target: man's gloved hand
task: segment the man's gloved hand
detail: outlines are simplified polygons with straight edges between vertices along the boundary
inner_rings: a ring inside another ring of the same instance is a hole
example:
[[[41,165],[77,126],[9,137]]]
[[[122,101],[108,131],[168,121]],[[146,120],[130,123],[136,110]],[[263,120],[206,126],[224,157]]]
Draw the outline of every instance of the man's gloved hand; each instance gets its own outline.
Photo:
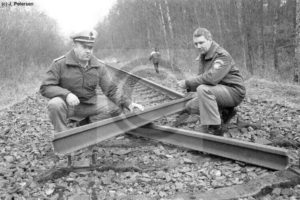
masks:
[[[177,82],[177,84],[180,88],[185,89],[186,89],[186,85],[185,80],[181,80]]]
[[[69,104],[67,105],[74,106],[75,106],[79,104],[80,102],[77,96],[72,93],[70,93],[67,95],[66,102]]]
[[[128,107],[128,108],[130,112],[134,111],[135,108],[139,109],[140,111],[144,111],[144,106],[143,106],[140,104],[135,103],[131,103]]]

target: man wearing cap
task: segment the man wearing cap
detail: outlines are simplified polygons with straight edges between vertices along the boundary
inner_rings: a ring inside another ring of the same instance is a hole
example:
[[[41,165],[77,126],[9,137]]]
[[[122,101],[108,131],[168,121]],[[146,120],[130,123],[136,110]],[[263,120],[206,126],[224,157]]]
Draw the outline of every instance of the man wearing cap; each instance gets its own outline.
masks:
[[[86,119],[92,122],[119,115],[125,108],[131,111],[135,108],[143,110],[143,106],[132,102],[124,96],[117,93],[117,87],[112,81],[112,79],[104,64],[99,61],[93,54],[93,48],[97,32],[94,30],[88,30],[74,34],[71,38],[73,41],[73,49],[63,56],[53,61],[40,88],[40,92],[43,96],[50,98],[48,105],[49,117],[54,127],[55,132],[59,132],[67,130],[67,119],[71,118],[79,120]],[[104,95],[96,95],[96,89],[99,85]]]
[[[199,27],[193,34],[193,39],[194,45],[198,51],[199,55],[197,59],[199,62],[199,72],[196,77],[184,80],[178,82],[179,87],[186,89],[189,91],[195,91],[195,97],[186,104],[186,109],[176,121],[183,121],[184,117],[186,120],[187,113],[196,113],[200,114],[201,126],[197,127],[198,131],[205,133],[212,133],[216,135],[223,135],[223,132],[221,128],[221,122],[226,123],[234,116],[236,112],[234,108],[241,103],[246,93],[243,79],[233,59],[227,51],[212,40],[212,35],[207,29]],[[222,111],[223,115],[220,114]]]

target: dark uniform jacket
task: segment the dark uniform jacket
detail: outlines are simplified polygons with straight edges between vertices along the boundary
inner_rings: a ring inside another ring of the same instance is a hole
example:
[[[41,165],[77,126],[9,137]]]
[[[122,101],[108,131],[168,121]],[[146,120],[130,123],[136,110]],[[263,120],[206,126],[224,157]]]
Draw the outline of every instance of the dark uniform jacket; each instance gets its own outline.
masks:
[[[159,63],[160,59],[160,53],[158,51],[154,51],[152,52],[151,53],[149,59],[151,62],[151,59],[154,64]]]
[[[243,79],[240,73],[238,68],[237,68],[233,59],[227,51],[221,47],[215,42],[213,42],[208,52],[204,55],[199,56],[199,72],[197,77],[192,78],[185,81],[186,83],[187,89],[191,91],[195,91],[198,86],[203,84],[215,86],[215,85],[219,84],[227,86],[232,96],[236,99],[243,99],[246,93]]]
[[[108,72],[104,64],[99,61],[96,57],[92,56],[91,60],[86,68],[81,67],[77,59],[73,50],[72,50],[65,55],[57,59],[55,59],[50,68],[47,72],[46,77],[42,83],[40,89],[40,93],[44,96],[48,98],[61,97],[65,100],[67,95],[71,93],[75,94],[79,99],[81,103],[92,104],[96,104],[97,101],[96,88],[99,85],[105,95],[111,100],[118,105],[122,107],[126,107],[130,104],[130,100],[121,95],[117,95],[117,87],[112,81],[111,77]]]

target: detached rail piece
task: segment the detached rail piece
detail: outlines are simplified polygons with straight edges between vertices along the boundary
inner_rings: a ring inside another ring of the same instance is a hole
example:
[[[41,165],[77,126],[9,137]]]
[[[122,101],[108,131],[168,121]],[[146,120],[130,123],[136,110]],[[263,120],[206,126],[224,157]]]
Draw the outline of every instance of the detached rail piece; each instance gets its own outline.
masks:
[[[175,145],[199,151],[204,152],[223,157],[248,163],[259,166],[265,167],[271,169],[277,170],[281,170],[285,169],[289,166],[289,162],[288,151],[284,149],[275,147],[269,146],[253,143],[206,134],[198,132],[179,129],[163,126],[157,126],[151,124],[131,131],[128,133],[137,136],[144,137],[160,141],[161,142]]]
[[[75,151],[98,143],[107,139],[111,138],[149,123],[164,116],[170,115],[183,110],[187,101],[191,100],[191,97],[188,97],[179,99],[150,108],[142,112],[136,113],[132,113],[115,117],[76,128],[61,132],[55,136],[54,140],[52,141],[53,145],[54,151],[59,154],[67,154]]]

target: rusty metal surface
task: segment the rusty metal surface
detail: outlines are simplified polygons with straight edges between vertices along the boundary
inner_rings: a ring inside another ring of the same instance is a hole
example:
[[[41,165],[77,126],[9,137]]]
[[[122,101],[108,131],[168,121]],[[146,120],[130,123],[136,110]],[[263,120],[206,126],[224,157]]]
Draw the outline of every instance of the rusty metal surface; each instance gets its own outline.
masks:
[[[285,169],[289,166],[289,162],[288,151],[284,149],[260,144],[253,143],[232,139],[211,135],[206,134],[198,132],[185,130],[162,126],[156,126],[150,123],[150,125],[138,128],[129,132],[131,134],[156,140],[162,142],[179,146],[223,157],[248,163],[255,165],[264,167],[275,170],[280,170]]]
[[[164,116],[170,115],[183,110],[186,103],[191,98],[187,97],[170,102],[159,105],[148,109],[142,112],[128,114],[119,116],[90,124],[80,127],[68,130],[55,135],[53,142],[52,140],[54,151],[59,154],[67,154],[75,151],[98,143],[105,140],[124,133],[131,130],[147,124],[151,122]]]

